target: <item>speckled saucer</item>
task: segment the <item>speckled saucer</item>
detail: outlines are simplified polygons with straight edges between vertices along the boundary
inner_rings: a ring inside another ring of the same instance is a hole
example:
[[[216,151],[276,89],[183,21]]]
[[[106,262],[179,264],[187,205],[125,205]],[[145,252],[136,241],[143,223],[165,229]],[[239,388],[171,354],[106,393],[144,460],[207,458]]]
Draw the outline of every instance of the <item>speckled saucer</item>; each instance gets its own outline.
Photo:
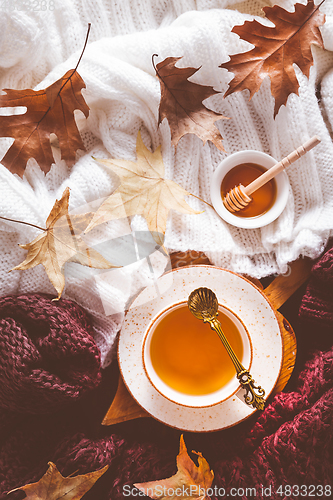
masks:
[[[280,330],[274,310],[263,293],[249,281],[233,272],[212,266],[199,265],[175,269],[165,274],[157,280],[155,284],[143,290],[133,302],[127,315],[119,337],[118,352],[119,366],[126,386],[136,401],[154,418],[170,426],[183,430],[198,432],[207,432],[226,428],[234,425],[249,417],[256,410],[244,403],[243,388],[222,402],[213,406],[198,408],[181,406],[163,397],[152,385],[145,373],[142,357],[142,342],[147,329],[156,316],[173,304],[186,301],[189,295],[195,288],[202,287],[212,288],[218,298],[219,304],[224,305],[236,314],[244,324],[250,336],[253,356],[250,371],[256,383],[264,388],[266,399],[274,388],[281,369],[283,348]]]

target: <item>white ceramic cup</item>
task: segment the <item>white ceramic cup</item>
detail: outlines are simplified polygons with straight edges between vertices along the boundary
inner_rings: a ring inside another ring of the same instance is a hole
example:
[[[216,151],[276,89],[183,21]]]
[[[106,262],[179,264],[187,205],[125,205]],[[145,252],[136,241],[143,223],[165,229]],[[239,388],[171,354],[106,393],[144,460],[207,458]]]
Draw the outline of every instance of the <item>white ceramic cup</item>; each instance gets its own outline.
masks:
[[[143,339],[142,349],[144,370],[149,380],[155,389],[163,396],[169,400],[179,405],[197,408],[212,406],[218,404],[234,395],[240,389],[240,385],[235,372],[235,376],[226,384],[218,390],[209,394],[199,395],[195,395],[185,394],[172,388],[163,381],[156,372],[151,361],[150,351],[151,341],[157,325],[168,314],[177,307],[182,307],[187,304],[184,302],[170,306],[165,309],[156,317],[152,321],[148,327]],[[235,324],[240,334],[243,346],[243,355],[240,360],[245,368],[250,368],[252,360],[252,351],[250,338],[246,328],[241,320],[232,312],[227,308],[219,305],[219,310],[229,317]]]
[[[290,188],[288,177],[285,171],[280,172],[275,178],[277,188],[276,199],[273,205],[268,211],[261,215],[256,217],[240,217],[232,213],[224,206],[221,195],[221,185],[224,177],[231,169],[238,165],[245,163],[253,163],[258,164],[268,169],[275,165],[278,161],[267,154],[259,151],[251,150],[233,153],[220,163],[213,174],[211,184],[211,198],[213,206],[222,219],[231,224],[237,227],[244,228],[257,228],[265,226],[277,219],[284,209],[286,205]]]

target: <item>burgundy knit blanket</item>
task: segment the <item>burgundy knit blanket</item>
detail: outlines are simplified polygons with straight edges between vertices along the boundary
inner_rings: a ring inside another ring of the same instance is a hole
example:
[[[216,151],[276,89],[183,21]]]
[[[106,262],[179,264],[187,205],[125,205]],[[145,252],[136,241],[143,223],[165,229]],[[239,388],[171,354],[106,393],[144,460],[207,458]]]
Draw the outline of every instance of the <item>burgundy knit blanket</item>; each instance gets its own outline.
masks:
[[[88,316],[78,305],[66,300],[52,302],[47,296],[17,296],[0,298],[0,498],[25,498],[22,492],[5,495],[10,489],[39,480],[46,471],[48,461],[54,462],[63,475],[83,474],[110,464],[109,469],[83,499],[114,500],[138,497],[131,493],[133,483],[165,478],[176,472],[175,458],[178,452],[180,433],[148,417],[107,428],[100,425],[115,392],[118,373],[115,363],[101,374],[98,350],[93,340]],[[263,412],[228,430],[205,434],[183,433],[188,450],[201,451],[215,472],[213,487],[235,498],[247,499],[255,497],[260,499],[307,498],[329,498],[333,472],[333,250],[329,250],[314,267],[306,292],[300,304],[296,296],[286,307],[293,312],[288,318],[295,328],[298,340],[298,356],[295,370],[285,390],[273,398]],[[298,319],[294,313],[300,306]]]

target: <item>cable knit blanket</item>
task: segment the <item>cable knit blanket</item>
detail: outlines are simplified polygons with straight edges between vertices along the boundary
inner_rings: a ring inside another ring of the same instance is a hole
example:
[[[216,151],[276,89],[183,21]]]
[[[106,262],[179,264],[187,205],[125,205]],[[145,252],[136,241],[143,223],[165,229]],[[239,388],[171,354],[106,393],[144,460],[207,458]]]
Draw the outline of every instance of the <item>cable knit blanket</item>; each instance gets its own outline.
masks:
[[[53,461],[64,475],[89,472],[109,464],[109,469],[84,498],[94,500],[120,500],[137,497],[138,491],[130,495],[134,483],[162,479],[175,474],[175,462],[181,433],[149,418],[103,428],[101,422],[116,388],[115,363],[103,371],[101,384],[97,350],[92,341],[91,330],[86,314],[80,307],[69,301],[53,302],[45,296],[24,295],[7,297],[0,299],[0,465],[0,499],[4,500],[8,490],[40,479],[46,470],[48,461]],[[316,265],[300,309],[300,322],[291,317],[298,339],[298,354],[296,368],[285,391],[276,395],[262,413],[257,412],[252,418],[230,429],[208,434],[185,433],[185,441],[189,450],[201,451],[216,474],[213,485],[230,497],[238,488],[237,498],[245,500],[255,497],[259,499],[304,498],[330,498],[333,473],[333,369],[332,317],[333,295],[327,296],[327,284],[333,281],[333,252],[332,248]],[[297,299],[294,295],[291,310],[297,314]],[[20,492],[10,496],[15,500],[22,497]]]
[[[119,2],[107,0],[56,0],[44,3],[47,9],[38,11],[10,10],[6,1],[0,19],[0,88],[45,88],[75,66],[83,45],[88,22],[92,23],[91,38],[78,70],[86,84],[85,97],[91,111],[87,121],[77,116],[87,154],[80,154],[74,167],[68,168],[58,157],[50,172],[45,176],[31,159],[23,181],[0,165],[0,215],[43,226],[55,200],[59,199],[67,185],[71,189],[70,210],[110,195],[118,181],[90,156],[136,159],[135,146],[137,133],[140,128],[144,142],[154,151],[161,143],[166,175],[192,193],[210,202],[210,179],[217,165],[226,155],[209,143],[204,146],[198,137],[188,135],[181,139],[176,154],[171,144],[169,127],[165,120],[158,128],[159,85],[151,63],[152,53],[158,53],[160,61],[169,56],[184,56],[178,65],[200,67],[193,80],[224,92],[233,75],[217,67],[233,53],[248,50],[249,44],[231,32],[232,26],[261,15],[262,6],[277,4],[289,10],[293,9],[293,0],[250,0],[239,3],[235,0],[123,0]],[[326,50],[313,47],[314,62],[309,80],[296,68],[300,86],[299,97],[292,94],[274,121],[269,79],[265,80],[259,92],[248,102],[248,91],[236,93],[223,100],[221,94],[208,99],[206,105],[232,119],[216,122],[222,134],[228,154],[245,149],[259,149],[280,160],[314,134],[321,136],[322,143],[288,171],[291,189],[287,207],[277,221],[267,227],[256,230],[239,230],[222,221],[214,211],[193,198],[188,201],[193,208],[206,211],[195,216],[172,213],[166,231],[166,247],[172,250],[203,250],[214,264],[257,277],[286,271],[286,264],[301,255],[318,257],[332,232],[333,194],[332,158],[333,147],[329,131],[333,121],[333,1],[327,0],[320,9],[326,14],[326,23],[321,29]],[[68,263],[64,298],[74,299],[94,316],[94,336],[101,352],[103,367],[108,364],[114,352],[114,340],[123,318],[124,309],[129,298],[152,280],[147,262],[139,261],[121,269],[110,282],[97,278],[94,272],[77,264]],[[35,228],[0,221],[0,295],[31,292],[55,293],[42,266],[23,272],[15,271],[8,276],[8,271],[24,260],[26,252],[17,245],[27,243],[39,234]],[[146,229],[144,221],[135,216],[130,230]],[[0,138],[0,155],[4,155],[12,140]],[[162,258],[156,262],[156,274],[162,273],[167,263]],[[104,228],[103,239],[114,238],[112,226]],[[111,306],[105,314],[105,303]]]

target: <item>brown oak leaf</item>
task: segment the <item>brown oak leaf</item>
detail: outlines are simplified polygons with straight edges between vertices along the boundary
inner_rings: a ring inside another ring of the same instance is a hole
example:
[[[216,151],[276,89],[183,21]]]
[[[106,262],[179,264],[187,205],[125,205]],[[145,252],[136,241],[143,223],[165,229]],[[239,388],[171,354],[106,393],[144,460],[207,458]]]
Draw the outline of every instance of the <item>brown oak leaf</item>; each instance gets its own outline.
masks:
[[[48,462],[49,467],[45,474],[38,482],[28,484],[12,490],[9,493],[20,490],[24,491],[26,494],[26,498],[32,500],[59,500],[63,499],[70,500],[80,500],[86,492],[90,490],[97,480],[105,473],[108,468],[108,465],[101,469],[90,473],[73,477],[63,477],[54,463]]]
[[[140,132],[138,132],[136,148],[137,154],[137,162],[119,159],[95,159],[106,166],[120,178],[122,184],[103,203],[96,212],[86,231],[87,232],[96,226],[105,222],[133,215],[143,215],[147,221],[148,227],[157,243],[162,246],[168,215],[171,209],[187,214],[199,214],[184,201],[184,197],[191,194],[173,181],[164,178],[164,166],[160,146],[156,149],[154,153],[150,152],[143,143]]]
[[[219,93],[210,86],[205,86],[188,81],[188,78],[195,74],[201,68],[179,68],[174,66],[181,57],[169,57],[157,64],[155,70],[160,82],[161,90],[161,99],[159,109],[159,124],[166,117],[170,126],[172,143],[175,147],[179,140],[186,134],[191,133],[197,135],[205,144],[208,139],[221,151],[225,151],[222,142],[222,137],[214,122],[222,118],[227,119],[228,118],[207,108],[202,102],[209,97]]]
[[[209,500],[210,498],[206,493],[211,487],[212,482],[214,478],[214,474],[205,458],[199,453],[193,452],[198,455],[198,466],[192,461],[187,452],[187,450],[182,434],[180,440],[180,446],[179,453],[177,457],[177,473],[170,478],[143,483],[137,483],[133,485],[153,500]]]
[[[250,99],[259,89],[264,78],[269,76],[271,81],[271,92],[275,99],[274,118],[278,112],[281,106],[286,104],[288,97],[292,92],[298,95],[299,84],[292,64],[296,64],[308,78],[310,69],[313,64],[313,59],[311,51],[311,43],[323,47],[323,42],[319,27],[325,23],[325,15],[318,10],[322,2],[316,6],[313,0],[309,0],[306,5],[296,3],[294,12],[290,12],[277,5],[263,8],[267,18],[276,26],[272,27],[265,26],[257,21],[246,21],[243,25],[234,27],[232,31],[256,47],[249,51],[231,56],[230,60],[220,66],[232,72],[234,76],[224,97],[238,91],[246,89],[250,90]]]
[[[0,95],[0,107],[14,107],[23,106],[28,109],[24,114],[4,116],[0,116],[0,136],[15,138],[14,142],[0,162],[13,173],[23,177],[27,162],[30,158],[34,158],[45,173],[49,171],[54,160],[50,142],[50,133],[56,134],[61,152],[61,157],[71,167],[75,162],[77,149],[85,150],[74,116],[74,110],[81,110],[87,118],[90,110],[81,93],[82,88],[85,88],[85,83],[76,70],[72,69],[66,72],[64,76],[45,89],[36,91],[31,89],[18,90],[10,89],[4,89],[6,95]]]
[[[28,251],[26,259],[20,264],[11,270],[26,270],[34,267],[39,264],[43,265],[50,280],[58,293],[58,300],[61,296],[65,285],[64,266],[66,262],[75,262],[90,267],[101,269],[109,269],[115,267],[94,249],[88,247],[81,237],[82,234],[94,216],[94,212],[74,215],[69,215],[68,211],[69,197],[70,193],[67,187],[61,199],[56,201],[46,221],[46,229],[30,243],[19,246]]]

